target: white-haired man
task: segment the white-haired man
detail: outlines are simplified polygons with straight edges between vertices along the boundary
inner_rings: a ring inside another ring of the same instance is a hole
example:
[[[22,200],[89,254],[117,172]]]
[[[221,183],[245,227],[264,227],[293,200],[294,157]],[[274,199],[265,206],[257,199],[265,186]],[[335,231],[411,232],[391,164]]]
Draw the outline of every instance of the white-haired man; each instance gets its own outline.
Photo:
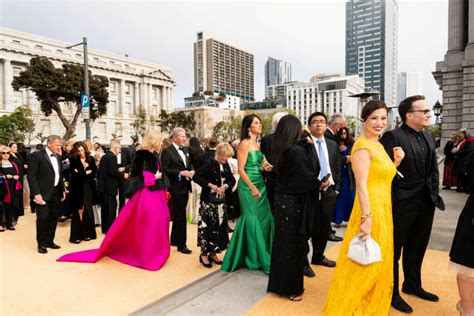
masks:
[[[170,181],[169,191],[171,195],[170,206],[170,210],[172,217],[171,245],[177,246],[178,251],[185,254],[189,254],[192,252],[186,245],[187,234],[186,227],[186,208],[189,196],[189,192],[191,192],[191,181],[194,175],[194,172],[188,149],[184,147],[186,143],[186,133],[184,129],[177,127],[171,132],[172,145],[163,152],[161,157],[162,165],[162,171],[166,174]]]

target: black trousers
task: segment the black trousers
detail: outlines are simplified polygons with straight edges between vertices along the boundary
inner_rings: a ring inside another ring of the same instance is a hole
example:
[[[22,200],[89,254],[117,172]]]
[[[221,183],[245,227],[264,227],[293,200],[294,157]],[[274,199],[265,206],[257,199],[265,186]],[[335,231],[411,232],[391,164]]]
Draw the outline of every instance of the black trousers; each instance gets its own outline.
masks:
[[[125,192],[126,188],[127,180],[123,179],[120,179],[119,182],[119,200],[118,211],[120,212],[122,209],[125,203],[126,198],[125,196]]]
[[[335,191],[331,187],[327,190],[321,192],[321,199],[317,201],[315,210],[313,226],[312,239],[313,250],[312,259],[313,262],[322,260],[324,257],[324,252],[328,241],[328,237],[330,233],[331,229],[331,223],[335,206],[336,198],[337,196]]]
[[[394,294],[399,294],[399,265],[398,263],[403,250],[403,267],[404,277],[403,288],[410,289],[419,289],[422,287],[421,280],[421,268],[423,260],[428,244],[431,232],[433,222],[435,206],[427,192],[421,192],[412,198],[396,202],[393,205],[394,243]]]
[[[50,201],[46,201],[46,204],[43,205],[35,204],[36,216],[36,236],[37,242],[39,246],[44,246],[53,242],[54,240],[57,223],[60,212],[61,202],[61,193],[58,187],[53,194]]]
[[[114,221],[116,217],[117,211],[117,196],[115,195],[111,195],[104,193],[102,193],[101,218],[101,225],[102,233],[105,234],[107,233],[110,227]]]
[[[170,239],[172,245],[176,245],[178,248],[182,248],[186,246],[187,235],[186,224],[186,208],[189,196],[189,194],[187,193],[183,195],[179,195],[171,194],[170,205],[170,210],[172,218],[173,224],[172,222],[171,241]]]

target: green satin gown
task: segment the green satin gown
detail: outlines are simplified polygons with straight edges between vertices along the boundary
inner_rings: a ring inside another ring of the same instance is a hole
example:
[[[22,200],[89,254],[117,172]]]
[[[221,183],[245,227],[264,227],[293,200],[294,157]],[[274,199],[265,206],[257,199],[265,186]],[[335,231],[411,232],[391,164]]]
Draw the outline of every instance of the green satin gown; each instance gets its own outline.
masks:
[[[261,198],[254,198],[248,186],[240,179],[237,187],[241,211],[241,215],[236,226],[222,265],[222,271],[232,272],[242,267],[252,270],[262,270],[264,273],[269,274],[271,257],[271,247],[274,231],[274,221],[267,196],[265,184],[260,170],[263,154],[259,150],[249,152],[245,168],[245,170],[250,180],[259,190],[261,194]]]

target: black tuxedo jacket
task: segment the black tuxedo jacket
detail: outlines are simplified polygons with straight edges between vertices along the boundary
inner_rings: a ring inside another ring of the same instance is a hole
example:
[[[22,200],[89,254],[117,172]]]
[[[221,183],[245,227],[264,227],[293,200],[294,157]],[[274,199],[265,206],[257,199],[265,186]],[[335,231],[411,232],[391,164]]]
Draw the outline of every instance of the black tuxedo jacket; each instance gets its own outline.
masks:
[[[333,189],[336,191],[340,191],[341,183],[340,171],[341,167],[341,163],[339,149],[337,143],[325,137],[326,144],[328,152],[328,156],[331,170],[331,174],[335,184]],[[301,139],[300,143],[305,149],[310,157],[313,167],[317,169],[319,175],[320,165],[319,160],[316,149],[314,144],[309,144],[306,138],[302,140]]]
[[[30,154],[27,172],[27,176],[30,188],[30,195],[32,199],[36,194],[41,194],[44,201],[49,202],[53,193],[55,176],[52,162],[48,156],[46,150],[43,150]],[[62,174],[62,166],[61,157],[56,156],[58,162],[59,178],[59,187],[61,192],[64,192],[64,186]]]
[[[121,161],[119,165],[119,167],[124,167],[125,169],[125,173],[129,173],[132,163],[132,155],[129,149],[124,147],[122,148],[121,149]]]
[[[394,202],[410,198],[425,188],[429,191],[430,196],[436,207],[444,210],[444,203],[442,199],[439,195],[439,174],[434,140],[431,134],[422,130],[422,134],[428,145],[429,151],[429,160],[427,166],[429,166],[426,172],[426,177],[422,174],[423,167],[422,154],[416,139],[411,133],[408,126],[404,124],[402,126],[393,130],[386,132],[382,137],[381,142],[389,156],[393,161],[393,147],[401,146],[406,155],[398,168],[403,177],[396,176],[393,181],[392,188],[392,198]]]
[[[118,165],[117,156],[113,152],[109,151],[102,157],[99,164],[98,179],[98,191],[110,195],[118,195],[119,181],[124,178],[124,173],[118,172]]]
[[[177,195],[184,195],[192,191],[191,185],[191,181],[179,175],[180,172],[184,170],[193,170],[191,159],[188,149],[184,147],[183,149],[186,159],[186,166],[184,163],[176,148],[172,145],[163,152],[161,157],[162,165],[162,170],[167,176],[170,181],[169,193]]]
[[[337,144],[337,139],[336,135],[333,134],[332,131],[328,130],[330,129],[328,127],[324,134],[325,139],[327,139],[331,140]]]

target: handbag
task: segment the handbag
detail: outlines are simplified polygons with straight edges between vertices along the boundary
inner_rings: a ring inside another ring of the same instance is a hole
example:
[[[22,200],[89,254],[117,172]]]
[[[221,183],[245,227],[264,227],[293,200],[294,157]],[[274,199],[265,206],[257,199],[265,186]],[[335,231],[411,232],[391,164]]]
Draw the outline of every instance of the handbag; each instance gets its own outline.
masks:
[[[209,198],[209,202],[213,204],[222,204],[226,202],[225,195],[222,194],[222,195],[215,192],[210,192]]]
[[[365,242],[360,236],[355,236],[350,242],[348,251],[347,256],[352,260],[362,265],[368,265],[382,260],[381,250],[379,246],[376,241],[369,237]]]

